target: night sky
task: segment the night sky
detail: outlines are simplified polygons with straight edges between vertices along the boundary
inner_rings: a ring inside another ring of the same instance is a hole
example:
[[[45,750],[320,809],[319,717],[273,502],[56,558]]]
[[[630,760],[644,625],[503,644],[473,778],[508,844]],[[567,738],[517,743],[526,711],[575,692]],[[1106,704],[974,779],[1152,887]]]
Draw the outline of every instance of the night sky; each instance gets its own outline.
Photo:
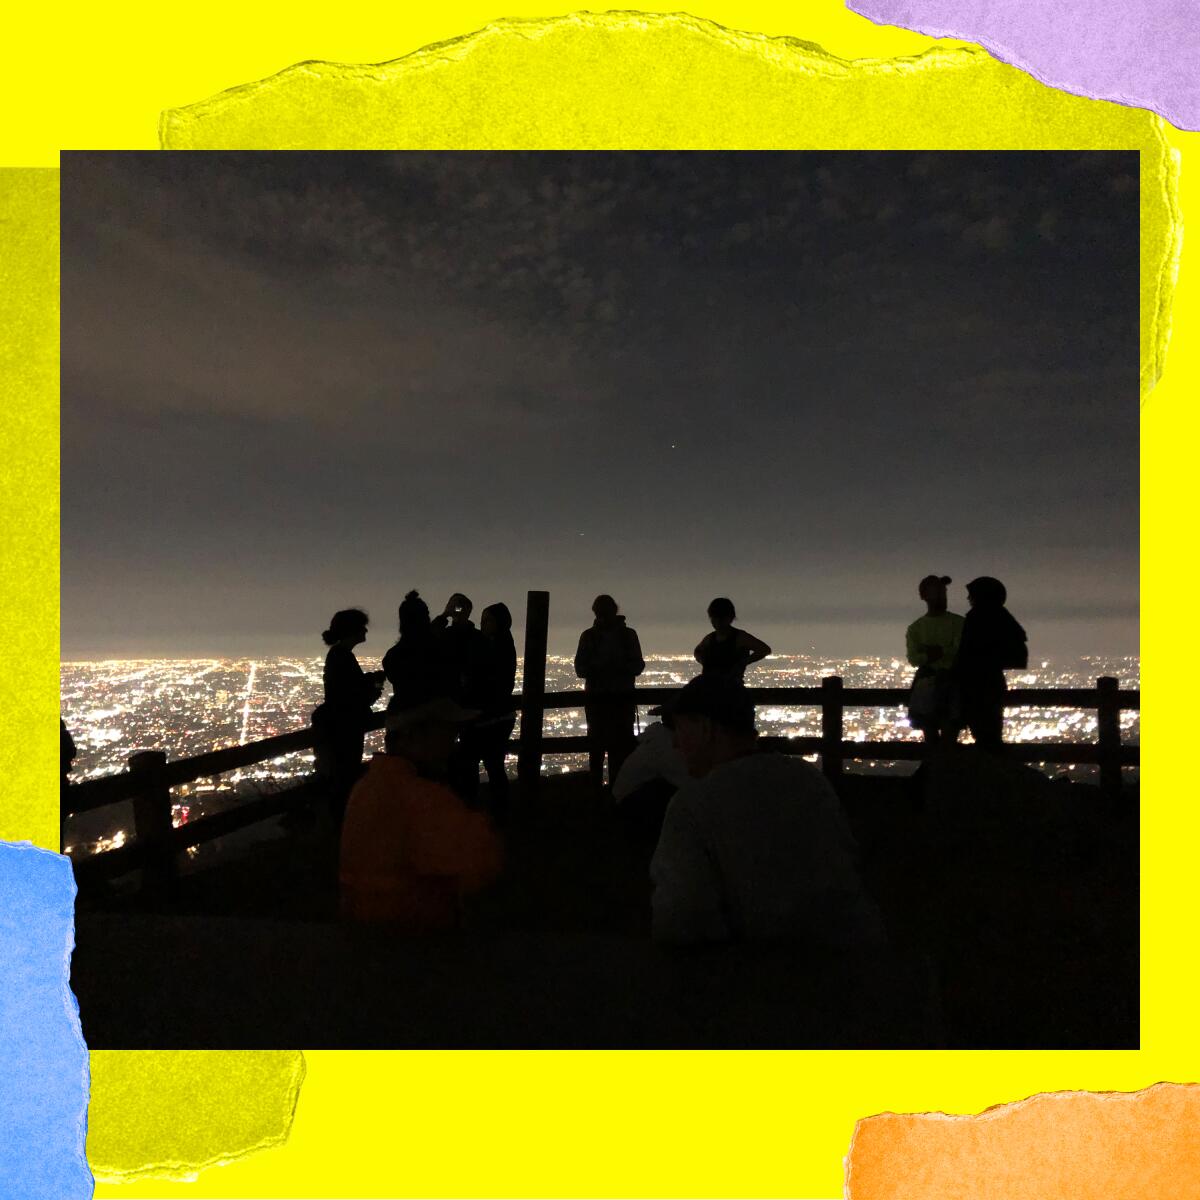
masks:
[[[1138,652],[1138,166],[1136,153],[177,153],[62,155],[62,656],[318,654],[329,616],[339,607],[367,607],[373,630],[359,656],[377,658],[394,638],[396,603],[415,586],[438,612],[451,591],[509,604],[520,624],[528,587],[551,591],[551,652],[571,652],[597,592],[613,593],[649,653],[690,650],[708,628],[704,608],[716,594],[734,598],[740,624],[784,652],[902,655],[904,626],[922,610],[915,584],[930,571],[952,575],[951,608],[966,611],[961,584],[986,572],[1008,584],[1010,608],[1030,633],[1031,657]]]

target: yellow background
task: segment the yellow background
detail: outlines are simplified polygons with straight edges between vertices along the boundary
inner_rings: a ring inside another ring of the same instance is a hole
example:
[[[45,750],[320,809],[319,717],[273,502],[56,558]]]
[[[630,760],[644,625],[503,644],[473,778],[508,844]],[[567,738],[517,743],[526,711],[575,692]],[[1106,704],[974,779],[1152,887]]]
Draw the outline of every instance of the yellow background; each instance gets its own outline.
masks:
[[[1188,1081],[1197,1077],[1194,857],[1197,811],[1186,742],[1190,698],[1184,682],[1196,648],[1195,620],[1188,609],[1193,515],[1191,465],[1200,359],[1200,292],[1185,236],[1170,348],[1163,379],[1143,406],[1144,674],[1149,681],[1143,821],[1143,1049],[1137,1052],[487,1053],[313,1052],[288,1146],[205,1172],[197,1182],[97,1186],[97,1196],[276,1197],[443,1195],[842,1195],[842,1162],[856,1117],[884,1110],[974,1111],[1035,1092],[1064,1089],[1132,1090],[1161,1079]],[[565,8],[523,4],[514,10],[451,2],[417,12],[395,4],[221,4],[202,6],[27,6],[7,15],[0,166],[55,166],[60,148],[155,148],[159,113],[310,58],[365,62],[394,59],[426,44],[469,32],[500,16],[549,16]],[[846,58],[913,54],[932,43],[919,35],[874,26],[829,0],[795,4],[705,2],[689,4],[689,12],[735,28],[804,38]],[[28,621],[28,603],[57,614],[57,596],[42,576],[25,583],[10,577],[3,597],[10,631]],[[1179,193],[1185,220],[1200,213],[1200,189],[1191,176],[1200,155],[1200,135],[1168,131],[1183,158]],[[7,692],[26,678],[47,713],[57,704],[49,661],[9,658]],[[29,770],[10,773],[5,787],[45,786],[54,747],[39,729]],[[15,448],[43,465],[56,452],[50,427]],[[1171,711],[1181,741],[1173,759],[1158,751],[1161,712]],[[32,507],[9,507],[12,528],[45,509],[44,497],[29,496]],[[2,734],[10,749],[19,728]]]

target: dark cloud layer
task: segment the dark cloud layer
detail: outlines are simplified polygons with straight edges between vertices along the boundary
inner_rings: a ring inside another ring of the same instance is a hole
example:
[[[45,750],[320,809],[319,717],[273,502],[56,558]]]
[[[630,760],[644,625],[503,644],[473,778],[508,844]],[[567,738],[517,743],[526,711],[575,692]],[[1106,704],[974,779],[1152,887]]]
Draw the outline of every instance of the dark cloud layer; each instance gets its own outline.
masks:
[[[780,647],[888,653],[915,606],[914,581],[929,570],[1001,576],[1045,654],[1137,650],[1138,219],[1136,153],[772,154],[85,154],[63,155],[63,654],[313,651],[330,610],[359,602],[375,611],[377,650],[386,644],[397,599],[410,586],[519,603],[528,586],[551,589],[555,646],[568,648],[595,592],[610,590],[663,650],[694,645],[712,594],[733,594],[746,621]]]

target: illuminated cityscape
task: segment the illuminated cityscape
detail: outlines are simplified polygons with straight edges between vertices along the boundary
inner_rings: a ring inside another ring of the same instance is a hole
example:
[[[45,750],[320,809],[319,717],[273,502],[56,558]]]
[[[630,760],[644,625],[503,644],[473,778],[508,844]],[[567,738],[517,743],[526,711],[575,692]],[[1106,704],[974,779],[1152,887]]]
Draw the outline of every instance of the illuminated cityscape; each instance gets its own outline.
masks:
[[[61,710],[78,750],[71,777],[75,782],[123,771],[131,753],[161,748],[171,760],[290,732],[306,726],[323,693],[321,658],[269,658],[250,660],[119,660],[63,663],[61,669]],[[913,669],[899,658],[838,659],[796,655],[775,655],[747,673],[747,685],[765,687],[817,687],[825,675],[841,675],[846,687],[908,687]],[[238,796],[282,787],[312,772],[313,754],[306,750],[175,789],[175,824],[224,807]],[[1009,673],[1010,687],[1091,687],[1102,674],[1117,677],[1122,688],[1140,687],[1138,657],[1036,660],[1027,671]],[[1090,743],[1096,739],[1096,711],[1066,708],[1010,709],[1006,721],[1007,740]],[[843,736],[852,741],[919,740],[903,709],[846,707]],[[772,705],[758,709],[760,732],[778,736],[814,736],[820,733],[820,707]],[[639,684],[646,687],[680,686],[699,669],[691,655],[649,657]],[[96,850],[122,844],[125,835],[120,818],[102,810],[87,815],[78,837]],[[546,711],[544,725],[546,737],[581,735],[587,731],[582,707]],[[571,658],[550,657],[547,663],[547,691],[578,689]],[[544,774],[586,769],[586,755],[546,755]],[[910,772],[915,763],[847,762],[847,770]],[[1135,745],[1139,739],[1139,712],[1122,712],[1122,741]],[[1093,779],[1095,767],[1050,768],[1080,780]],[[368,736],[367,752],[382,749],[380,732]],[[645,706],[638,711],[642,726],[653,720]],[[376,665],[364,659],[364,670]]]

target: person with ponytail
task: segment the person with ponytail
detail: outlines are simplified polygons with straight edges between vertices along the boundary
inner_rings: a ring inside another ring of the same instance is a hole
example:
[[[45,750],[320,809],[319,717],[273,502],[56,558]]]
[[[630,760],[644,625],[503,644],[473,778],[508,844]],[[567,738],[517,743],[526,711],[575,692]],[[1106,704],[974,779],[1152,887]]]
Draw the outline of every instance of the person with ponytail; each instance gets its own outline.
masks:
[[[431,622],[428,606],[416,590],[410,590],[399,607],[399,637],[383,658],[382,665],[386,678],[392,684],[393,694],[388,704],[388,713],[418,706],[438,697],[451,694],[451,681],[448,667],[441,652],[436,632]]]
[[[318,732],[317,773],[329,781],[331,809],[339,826],[349,791],[361,772],[366,727],[374,703],[380,696],[384,675],[382,671],[364,673],[354,653],[354,647],[366,640],[369,619],[366,613],[356,608],[337,612],[322,635],[323,642],[329,647],[324,664],[324,703],[313,713],[312,724]]]

